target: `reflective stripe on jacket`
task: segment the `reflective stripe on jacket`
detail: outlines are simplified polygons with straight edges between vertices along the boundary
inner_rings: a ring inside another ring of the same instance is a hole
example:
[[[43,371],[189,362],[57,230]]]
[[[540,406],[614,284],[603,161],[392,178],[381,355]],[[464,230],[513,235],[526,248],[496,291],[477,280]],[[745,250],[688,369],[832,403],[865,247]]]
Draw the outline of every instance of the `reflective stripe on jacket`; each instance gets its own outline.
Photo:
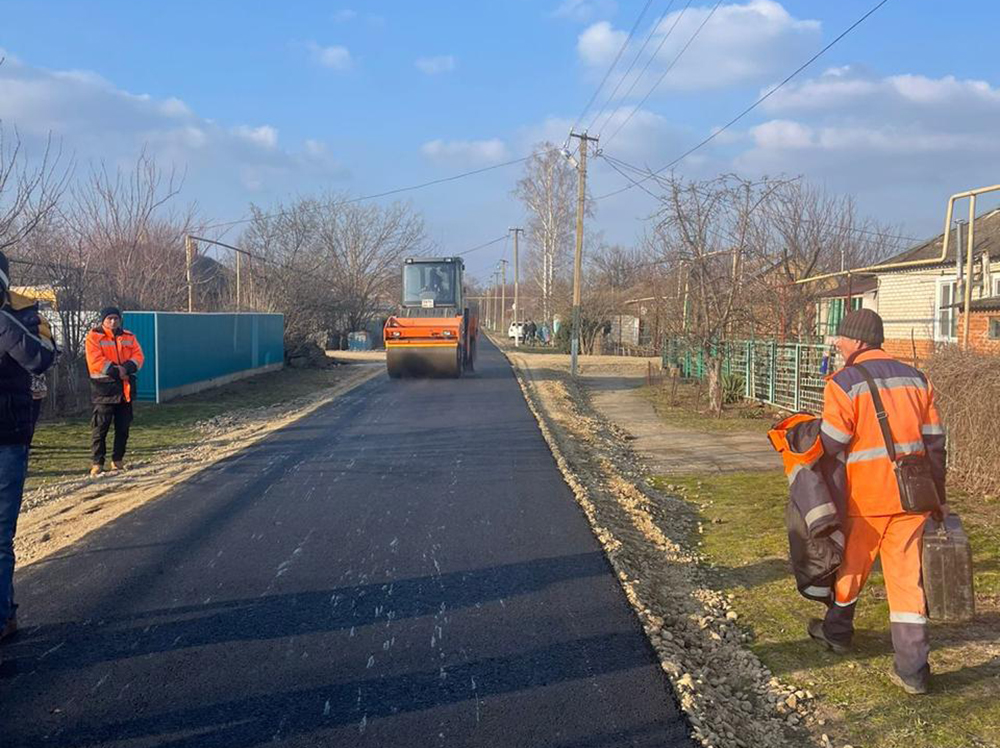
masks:
[[[877,386],[886,411],[897,457],[909,454],[926,454],[942,496],[944,496],[945,456],[945,433],[935,405],[933,387],[920,371],[892,358],[882,350],[864,350],[828,379],[825,388],[822,433],[825,452],[839,456],[846,465],[847,494],[846,509],[848,516],[882,516],[902,513],[902,509],[893,465],[888,455],[867,382],[853,363],[863,363]]]
[[[831,601],[835,578],[843,557],[844,539],[842,528],[842,463],[825,455],[821,435],[821,420],[811,415],[795,414],[776,424],[768,433],[771,444],[781,455],[789,486],[789,498],[785,518],[789,541],[790,560],[798,591],[806,598],[826,602]]]
[[[132,401],[135,387],[135,374],[142,366],[144,359],[141,347],[133,334],[125,330],[120,330],[113,334],[101,327],[89,331],[86,340],[86,356],[91,385],[92,402],[96,404],[114,404]],[[120,365],[124,367],[128,375],[123,381],[116,367]]]

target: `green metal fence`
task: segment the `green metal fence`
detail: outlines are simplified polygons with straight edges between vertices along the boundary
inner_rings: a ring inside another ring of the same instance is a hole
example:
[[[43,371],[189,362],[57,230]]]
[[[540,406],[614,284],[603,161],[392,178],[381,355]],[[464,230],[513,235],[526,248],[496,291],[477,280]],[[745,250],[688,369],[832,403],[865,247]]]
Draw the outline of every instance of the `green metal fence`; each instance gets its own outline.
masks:
[[[710,357],[722,356],[722,371],[724,376],[735,376],[742,379],[745,399],[763,402],[790,411],[821,412],[825,382],[824,361],[829,349],[821,344],[799,343],[778,343],[774,341],[732,341],[719,344],[706,351],[681,339],[667,339],[664,344],[662,362],[664,368],[676,367],[681,377],[703,380],[707,377]]]

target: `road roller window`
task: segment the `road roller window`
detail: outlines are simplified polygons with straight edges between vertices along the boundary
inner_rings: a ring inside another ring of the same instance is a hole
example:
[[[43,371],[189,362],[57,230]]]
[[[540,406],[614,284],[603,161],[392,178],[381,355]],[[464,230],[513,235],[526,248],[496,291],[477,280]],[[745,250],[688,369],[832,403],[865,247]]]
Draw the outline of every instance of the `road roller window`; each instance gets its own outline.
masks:
[[[422,306],[435,307],[456,305],[456,288],[455,267],[453,263],[415,263],[404,266],[404,306]]]

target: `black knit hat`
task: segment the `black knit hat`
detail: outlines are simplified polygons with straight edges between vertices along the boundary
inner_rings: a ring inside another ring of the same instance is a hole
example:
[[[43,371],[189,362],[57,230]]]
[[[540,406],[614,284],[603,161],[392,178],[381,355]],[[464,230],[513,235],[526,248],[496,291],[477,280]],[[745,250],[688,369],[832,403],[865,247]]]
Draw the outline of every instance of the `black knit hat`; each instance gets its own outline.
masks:
[[[884,328],[882,318],[874,311],[862,308],[848,313],[841,321],[837,329],[837,335],[859,341],[875,348],[881,347],[884,340]]]
[[[99,321],[103,323],[104,319],[111,315],[117,315],[120,319],[122,315],[120,309],[114,306],[107,306],[99,311]]]
[[[9,263],[7,258],[4,253],[0,250],[0,292],[5,291],[9,288],[10,283],[9,268]]]

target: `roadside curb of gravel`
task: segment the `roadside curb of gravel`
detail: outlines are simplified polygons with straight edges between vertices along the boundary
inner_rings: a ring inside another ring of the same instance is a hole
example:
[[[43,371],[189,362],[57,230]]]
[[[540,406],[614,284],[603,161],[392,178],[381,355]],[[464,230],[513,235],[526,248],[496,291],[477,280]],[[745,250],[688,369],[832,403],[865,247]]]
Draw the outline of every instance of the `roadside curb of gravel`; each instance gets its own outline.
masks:
[[[342,381],[319,392],[272,406],[240,410],[193,425],[193,429],[202,430],[209,426],[213,432],[193,445],[145,462],[119,474],[104,474],[98,479],[82,477],[46,484],[26,493],[15,543],[19,569],[43,561],[95,530],[139,507],[162,496],[178,485],[221,461],[250,447],[277,431],[303,418],[353,391],[384,371],[381,367],[359,367]]]
[[[706,585],[705,559],[689,545],[699,523],[696,507],[681,497],[659,493],[648,485],[649,472],[627,443],[627,434],[594,411],[587,393],[565,375],[554,380],[566,391],[567,406],[555,412],[546,406],[542,388],[554,381],[536,382],[530,365],[517,351],[504,351],[530,408],[562,474],[591,525],[643,627],[680,704],[691,725],[694,738],[704,746],[772,746],[835,745],[827,735],[816,736],[805,728],[817,726],[811,705],[812,693],[780,682],[744,645],[753,636],[741,628],[729,597]],[[571,417],[586,422],[587,428],[576,438],[557,422]],[[597,452],[588,459],[574,459],[573,440],[593,442],[582,447]]]

